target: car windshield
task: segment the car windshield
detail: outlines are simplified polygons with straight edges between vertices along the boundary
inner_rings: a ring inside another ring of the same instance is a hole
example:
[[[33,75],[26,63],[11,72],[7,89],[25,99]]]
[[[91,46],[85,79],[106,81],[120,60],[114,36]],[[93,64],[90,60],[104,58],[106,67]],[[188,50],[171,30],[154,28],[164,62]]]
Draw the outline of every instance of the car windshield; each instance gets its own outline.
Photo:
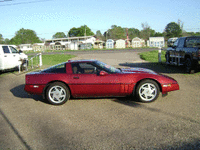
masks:
[[[95,61],[95,64],[100,67],[104,70],[110,73],[120,73],[121,71],[121,70],[111,66],[99,61]]]

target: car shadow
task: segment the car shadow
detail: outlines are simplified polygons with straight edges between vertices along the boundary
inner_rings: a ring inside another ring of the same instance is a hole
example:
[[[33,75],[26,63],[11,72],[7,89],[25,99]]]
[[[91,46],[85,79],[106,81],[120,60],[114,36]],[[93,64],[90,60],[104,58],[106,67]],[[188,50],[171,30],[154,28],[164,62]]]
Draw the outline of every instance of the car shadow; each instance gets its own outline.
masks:
[[[69,100],[75,100],[79,101],[84,100],[91,100],[89,101],[98,100],[105,100],[103,99],[107,100],[108,99],[114,102],[115,102],[125,105],[133,107],[140,107],[141,104],[139,104],[141,103],[136,100],[138,99],[134,99],[133,96],[127,96],[125,97],[91,97],[87,98],[89,97],[85,98],[72,98]]]
[[[15,87],[10,90],[10,91],[15,97],[22,98],[28,98],[36,100],[34,101],[38,101],[49,104],[43,99],[44,98],[40,95],[31,95],[29,94],[25,91],[24,90],[25,85],[23,84],[20,85]]]
[[[126,96],[128,97],[119,97],[114,100],[111,100],[114,102],[128,106],[133,107],[141,107],[141,106],[140,102],[139,102],[131,96]]]
[[[167,65],[167,64],[163,62],[164,63],[153,62],[149,62],[135,63],[131,63],[128,62],[124,63],[120,63],[119,66],[130,67],[137,67],[150,69],[159,73],[175,74],[185,74],[185,70],[183,66],[179,66]],[[196,72],[200,72],[199,67],[196,71]]]

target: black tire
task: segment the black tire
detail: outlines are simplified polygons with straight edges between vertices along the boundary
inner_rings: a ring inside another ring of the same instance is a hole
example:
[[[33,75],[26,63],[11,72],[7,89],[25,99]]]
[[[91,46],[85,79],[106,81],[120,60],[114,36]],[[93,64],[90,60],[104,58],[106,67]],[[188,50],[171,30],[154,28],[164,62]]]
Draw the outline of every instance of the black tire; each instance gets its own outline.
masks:
[[[192,62],[190,58],[186,58],[185,63],[185,72],[190,74],[191,72],[191,74],[195,72],[194,71],[192,67],[193,67],[193,66]]]
[[[61,105],[65,103],[69,100],[70,96],[70,92],[68,88],[65,84],[59,82],[55,82],[51,84],[50,84],[47,89],[46,92],[46,98],[50,104],[57,105]]]
[[[23,60],[22,64],[21,65],[21,69],[20,70],[22,71],[28,68],[28,60]]]
[[[158,84],[155,81],[147,79],[148,80],[144,80],[140,82],[136,89],[136,98],[141,102],[147,103],[155,101],[158,98],[160,91]]]
[[[167,52],[165,56],[166,60],[166,64],[167,62],[169,64],[171,60],[169,52],[168,54]]]

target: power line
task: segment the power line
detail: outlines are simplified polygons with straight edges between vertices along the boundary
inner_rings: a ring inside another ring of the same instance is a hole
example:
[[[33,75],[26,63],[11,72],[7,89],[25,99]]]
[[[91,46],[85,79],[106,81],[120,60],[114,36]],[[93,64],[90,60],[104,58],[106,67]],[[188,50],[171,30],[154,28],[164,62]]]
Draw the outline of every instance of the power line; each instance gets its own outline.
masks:
[[[7,6],[16,5],[25,4],[36,3],[40,2],[53,1],[51,0],[39,0],[37,1],[23,2],[17,3],[13,3],[1,5],[0,6]],[[4,1],[0,1],[0,2],[4,2],[6,1],[4,0]],[[7,1],[13,1],[11,0],[6,0]]]
[[[200,28],[184,28],[182,29],[189,30],[200,30]]]
[[[4,1],[0,1],[1,2],[13,1],[11,0],[2,0]]]

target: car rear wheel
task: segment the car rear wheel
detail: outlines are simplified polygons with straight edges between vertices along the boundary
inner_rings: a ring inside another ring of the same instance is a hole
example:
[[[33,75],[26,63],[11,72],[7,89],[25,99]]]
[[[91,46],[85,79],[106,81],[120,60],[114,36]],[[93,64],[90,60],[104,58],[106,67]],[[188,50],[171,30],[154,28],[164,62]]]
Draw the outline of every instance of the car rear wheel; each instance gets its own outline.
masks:
[[[157,99],[159,95],[160,92],[158,84],[155,81],[151,80],[145,80],[141,82],[140,82],[136,89],[136,95],[139,101],[144,102],[146,103],[151,102]]]
[[[62,83],[58,82],[57,82],[50,84],[51,85],[47,88],[46,93],[46,97],[49,103],[53,104],[54,105],[61,105],[65,103],[69,100],[70,96],[70,93],[68,87]]]

